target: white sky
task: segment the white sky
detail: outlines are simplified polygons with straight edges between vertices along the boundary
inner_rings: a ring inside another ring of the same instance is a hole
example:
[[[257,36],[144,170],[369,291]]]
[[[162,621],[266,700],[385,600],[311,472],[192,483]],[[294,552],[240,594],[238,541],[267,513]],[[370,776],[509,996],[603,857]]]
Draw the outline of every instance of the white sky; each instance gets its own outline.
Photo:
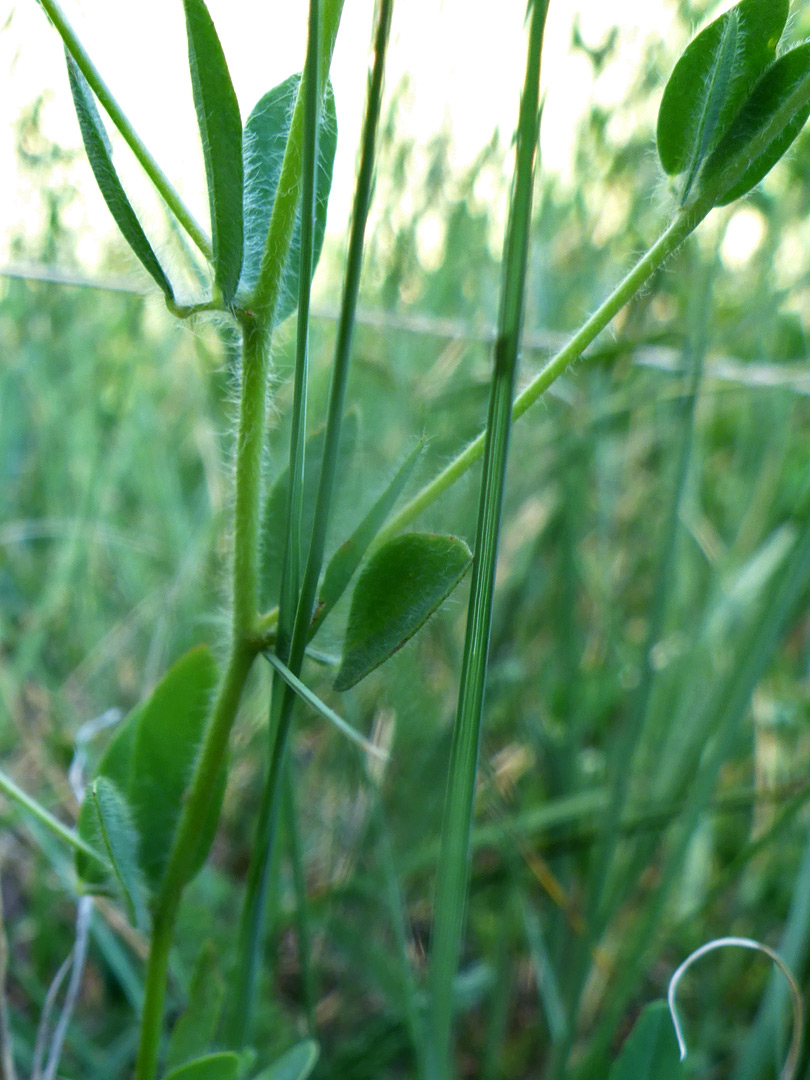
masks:
[[[403,121],[409,134],[425,142],[444,125],[451,129],[456,163],[471,162],[498,127],[506,143],[514,127],[525,53],[524,16],[526,0],[401,0],[395,12],[387,80],[389,92],[409,72],[413,87]],[[166,172],[202,222],[206,220],[204,178],[187,69],[185,35],[181,0],[141,0],[136,4],[104,0],[63,0],[63,8],[117,99]],[[620,96],[648,37],[672,36],[674,0],[551,0],[544,55],[544,81],[549,89],[542,130],[543,167],[565,173],[578,117],[585,110],[593,87],[587,60],[569,53],[570,30],[575,12],[580,14],[584,39],[597,44],[614,23],[621,27],[619,58],[600,84],[601,97]],[[0,64],[7,77],[0,89],[0,197],[4,209],[0,235],[0,264],[8,259],[8,236],[31,218],[31,193],[18,177],[13,152],[15,119],[43,90],[48,94],[42,122],[47,135],[67,147],[81,146],[69,92],[60,42],[35,0],[10,0],[11,21],[0,33]],[[207,0],[229,63],[244,117],[264,92],[303,65],[306,3],[275,0]],[[329,229],[333,235],[343,235],[353,186],[353,170],[364,96],[373,0],[346,0],[332,72],[339,115],[339,139]],[[115,228],[94,187],[89,167],[82,162],[71,175],[82,186],[82,213],[97,235]],[[116,161],[127,183],[141,183],[125,160],[128,152],[116,142]],[[92,264],[93,244],[81,253]]]

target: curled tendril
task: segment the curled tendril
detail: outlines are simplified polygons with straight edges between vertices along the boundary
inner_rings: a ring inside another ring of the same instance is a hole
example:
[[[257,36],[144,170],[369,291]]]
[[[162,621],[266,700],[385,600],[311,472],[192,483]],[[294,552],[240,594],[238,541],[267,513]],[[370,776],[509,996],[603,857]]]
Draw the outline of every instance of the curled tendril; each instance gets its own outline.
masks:
[[[793,1009],[793,1028],[790,1048],[778,1080],[795,1080],[804,1030],[804,1005],[801,990],[792,972],[785,962],[774,950],[763,944],[754,940],[740,937],[723,937],[706,943],[693,952],[677,969],[672,976],[669,983],[667,1000],[680,1052],[680,1061],[687,1057],[687,1049],[675,1000],[676,991],[680,979],[692,963],[707,953],[723,947],[740,947],[764,954],[775,963],[787,980],[791,994]]]

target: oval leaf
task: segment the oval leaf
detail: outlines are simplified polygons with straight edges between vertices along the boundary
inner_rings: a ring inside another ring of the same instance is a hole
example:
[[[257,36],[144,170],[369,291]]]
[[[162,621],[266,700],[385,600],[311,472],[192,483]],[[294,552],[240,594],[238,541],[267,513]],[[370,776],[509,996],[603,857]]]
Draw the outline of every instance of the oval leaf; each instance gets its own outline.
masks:
[[[240,292],[247,302],[257,283],[291,121],[300,82],[300,73],[290,77],[259,100],[246,122],[243,141],[243,153],[245,182],[244,207],[245,249]],[[318,144],[318,160],[313,259],[313,272],[322,249],[337,137],[336,110],[331,84],[327,81],[321,113]],[[282,322],[297,307],[301,236],[300,206],[296,218],[292,240],[283,275],[275,322]]]
[[[304,1040],[285,1053],[281,1058],[258,1075],[254,1080],[305,1080],[309,1077],[317,1062],[319,1054],[318,1044],[312,1040]]]
[[[728,131],[734,119],[759,78],[773,59],[788,16],[789,0],[744,0],[707,26],[689,45],[676,65],[664,91],[658,118],[657,141],[659,156],[664,171],[671,175],[687,172],[683,195],[685,199],[703,162]]]
[[[240,1060],[239,1055],[233,1052],[219,1052],[199,1058],[189,1063],[172,1070],[164,1075],[163,1080],[235,1080],[239,1070]]]
[[[97,773],[97,778],[103,777],[110,781],[125,800],[129,791],[133,748],[142,706],[133,710],[116,731],[101,759]],[[90,794],[91,786],[87,786],[77,822],[77,830],[80,836],[90,844],[92,837],[98,837],[98,825],[96,808]],[[90,889],[103,890],[107,884],[107,876],[95,861],[79,852],[76,857],[76,870],[81,881]]]
[[[183,0],[186,20],[190,72],[206,171],[211,222],[215,278],[227,305],[232,302],[238,285],[243,255],[243,197],[242,128],[239,106],[219,39],[204,0]]]
[[[71,57],[67,55],[67,63],[70,85],[84,145],[92,170],[105,201],[124,238],[136,256],[170,301],[174,299],[173,289],[160,264],[143,230],[123,188],[112,162],[110,143],[97,109],[91,89]]]
[[[635,1024],[608,1076],[608,1080],[681,1080],[685,1075],[685,1069],[679,1058],[679,1050],[667,1003],[663,1000],[650,1003],[643,1010]]]
[[[101,776],[92,782],[84,799],[89,811],[84,815],[83,828],[93,834],[95,845],[107,855],[124,898],[130,920],[136,927],[145,925],[146,903],[146,888],[139,862],[139,839],[131,811],[120,791],[109,779]]]
[[[379,532],[410,477],[417,460],[424,446],[423,439],[414,448],[353,533],[337,550],[328,564],[321,587],[318,602],[311,629],[313,634],[343,594],[367,550]]]
[[[150,885],[157,890],[167,861],[189,779],[194,765],[217,679],[217,668],[210,651],[203,646],[190,651],[178,660],[160,682],[140,715],[133,750],[129,795],[141,841],[141,864]],[[200,835],[191,873],[196,874],[207,857],[216,830],[224,789],[226,774],[224,763],[211,795],[209,813]]]
[[[470,549],[462,540],[451,536],[414,533],[398,537],[381,546],[362,571],[353,593],[341,665],[334,686],[341,691],[350,688],[381,664],[408,641],[437,609],[463,577],[472,560]]]
[[[783,155],[797,136],[810,115],[810,43],[805,43],[780,56],[765,73],[740,111],[727,135],[706,163],[701,180],[703,184],[710,184],[727,170],[734,159],[745,153],[746,145],[772,127],[773,137],[766,149],[751,160],[744,174],[716,200],[716,205],[725,205],[744,195],[764,177]],[[776,116],[789,97],[801,89],[804,84],[806,92],[800,96],[795,110],[786,124],[775,125]]]
[[[208,712],[209,702],[217,681],[216,665],[207,647],[197,647],[181,657],[158,684],[151,698],[130,715],[116,734],[101,761],[97,774],[111,781],[126,800],[138,835],[139,865],[149,887],[157,890],[165,867]],[[200,869],[213,842],[226,781],[226,769],[224,762],[211,795],[208,817],[200,834],[191,876]],[[79,853],[76,863],[79,876],[90,888],[103,885],[103,875],[91,860]],[[94,811],[86,793],[79,819],[79,832],[81,836],[94,835]]]

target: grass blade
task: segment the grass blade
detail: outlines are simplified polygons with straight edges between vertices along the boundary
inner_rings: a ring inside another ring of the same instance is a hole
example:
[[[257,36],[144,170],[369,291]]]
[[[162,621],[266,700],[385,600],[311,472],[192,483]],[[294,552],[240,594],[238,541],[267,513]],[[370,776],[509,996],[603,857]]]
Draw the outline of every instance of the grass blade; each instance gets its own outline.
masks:
[[[386,760],[387,754],[372,743],[354,729],[310,690],[281,660],[276,654],[266,652],[265,657],[287,686],[319,715],[335,726],[339,731],[367,753],[381,760]]]
[[[452,1075],[452,1000],[464,928],[471,824],[490,630],[504,481],[512,416],[512,402],[522,326],[535,158],[538,132],[540,60],[547,8],[547,0],[534,0],[530,13],[529,49],[518,127],[515,177],[504,254],[504,275],[488,415],[473,569],[460,687],[447,784],[435,902],[429,975],[429,993],[432,1018],[431,1076],[443,1080]]]
[[[101,868],[108,868],[109,864],[103,854],[92,847],[76,833],[67,827],[17,785],[11,778],[0,772],[0,792],[28,812],[54,834],[87,859],[91,860]]]

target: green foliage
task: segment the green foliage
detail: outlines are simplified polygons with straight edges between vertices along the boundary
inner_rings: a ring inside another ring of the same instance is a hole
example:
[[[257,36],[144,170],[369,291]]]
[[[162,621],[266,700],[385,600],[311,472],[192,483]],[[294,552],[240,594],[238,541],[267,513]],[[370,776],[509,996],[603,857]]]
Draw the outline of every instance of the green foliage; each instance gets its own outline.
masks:
[[[217,675],[215,662],[207,648],[201,647],[192,650],[174,664],[158,685],[149,700],[130,715],[113,738],[99,766],[99,776],[111,782],[111,787],[118,790],[128,805],[138,836],[138,857],[141,871],[149,887],[154,890],[159,887],[170,851],[192,767],[195,761]],[[224,790],[226,770],[223,762],[215,788],[209,794],[209,810],[196,845],[191,874],[195,874],[203,864],[212,843]],[[90,798],[85,798],[79,818],[79,835],[91,843],[96,831],[97,811],[91,788]],[[77,856],[77,870],[90,886],[98,883],[98,869],[80,852]]]
[[[730,129],[732,122],[754,86],[772,60],[787,20],[790,0],[743,0],[703,30],[687,48],[674,68],[664,92],[658,117],[657,136],[658,152],[664,171],[671,175],[687,172],[682,198],[687,198],[702,164]]]
[[[318,1044],[311,1040],[305,1040],[289,1050],[277,1061],[259,1074],[254,1080],[305,1080],[309,1077],[318,1061],[319,1051]]]
[[[803,95],[791,113],[787,123],[778,126],[775,122],[783,113],[785,105],[796,92],[810,86],[810,45],[806,44],[797,47],[780,56],[764,74],[734,120],[724,139],[706,163],[704,181],[711,184],[713,177],[722,177],[729,161],[746,152],[746,147],[763,134],[773,132],[773,137],[759,153],[746,155],[750,162],[741,179],[721,194],[717,205],[726,205],[743,196],[767,174],[794,141],[810,115],[810,92]]]
[[[143,230],[122,186],[112,162],[110,143],[97,109],[90,88],[72,58],[68,54],[67,63],[70,85],[86,152],[101,192],[122,234],[139,260],[162,290],[169,300],[173,300],[173,290]]]
[[[679,1051],[668,1006],[666,1001],[656,1001],[645,1006],[636,1022],[608,1076],[608,1080],[675,1080],[686,1075],[684,1067],[679,1059]]]
[[[231,1052],[221,1052],[198,1058],[195,1060],[170,1071],[163,1076],[163,1080],[236,1080],[240,1066],[240,1058],[238,1054]]]
[[[423,439],[412,450],[350,537],[338,548],[326,567],[315,614],[313,618],[313,627],[317,628],[341,597],[371,544],[375,539],[409,480],[424,445]]]
[[[361,681],[341,699],[340,712],[388,758],[358,760],[357,749],[298,706],[280,767],[296,795],[278,811],[288,848],[268,858],[267,932],[256,950],[255,1053],[198,1058],[223,1044],[218,1012],[244,976],[233,960],[236,921],[257,839],[267,761],[267,679],[239,653],[219,683],[210,654],[188,653],[120,727],[101,759],[83,724],[115,704],[127,710],[194,641],[272,651],[286,503],[285,418],[267,435],[263,392],[237,395],[258,438],[245,468],[243,426],[233,438],[234,382],[259,356],[198,320],[193,333],[174,334],[160,303],[13,280],[0,297],[0,695],[8,770],[38,794],[39,813],[2,811],[9,998],[17,1066],[28,1067],[51,979],[74,942],[67,890],[70,807],[59,775],[72,759],[91,777],[78,828],[111,865],[77,858],[83,879],[137,917],[145,878],[157,946],[144,970],[141,934],[123,933],[113,904],[99,904],[92,920],[83,1004],[70,1025],[59,1074],[114,1080],[132,1076],[136,1053],[132,1017],[147,999],[150,1032],[136,1075],[149,1078],[165,1045],[164,1070],[216,1078],[366,1080],[426,1076],[426,949],[439,900],[434,881],[461,651],[462,609],[450,604],[378,678]],[[740,217],[710,216],[700,245],[658,253],[669,270],[639,292],[631,275],[617,336],[577,338],[588,354],[511,436],[478,769],[468,769],[475,811],[453,919],[466,924],[459,974],[448,964],[456,1068],[493,1080],[685,1076],[662,1002],[645,1009],[614,1063],[617,1040],[644,1002],[660,997],[680,956],[729,928],[771,937],[805,981],[808,900],[806,688],[809,413],[801,316],[808,261],[791,238],[806,216],[810,186],[806,143],[797,150]],[[456,167],[449,135],[424,148],[402,136],[396,109],[407,105],[407,90],[395,93],[378,166],[376,223],[366,251],[360,307],[376,314],[353,328],[353,366],[329,541],[350,537],[334,554],[303,626],[320,634],[298,671],[298,695],[327,717],[344,612],[336,602],[359,569],[339,681],[355,634],[359,673],[386,658],[420,622],[408,533],[374,552],[374,539],[404,527],[394,505],[419,454],[419,477],[438,475],[482,431],[491,369],[490,325],[498,312],[498,200],[509,191],[505,144],[494,138],[467,169]],[[576,185],[545,174],[536,185],[522,365],[528,383],[586,311],[600,312],[617,278],[662,226],[645,115],[670,65],[664,36],[641,61],[625,102],[596,102],[578,141]],[[796,10],[773,61],[785,6],[742,3],[674,69],[658,141],[680,160],[690,208],[711,188],[726,202],[762,177],[800,125],[808,47],[789,48],[805,28]],[[784,1016],[769,990],[758,1016],[762,969],[726,958],[689,986],[690,1072],[765,1080]],[[468,461],[438,500],[425,483],[417,528],[446,549],[432,560],[426,594],[470,553],[452,535],[472,536],[476,485]],[[50,190],[40,247],[21,237],[21,255],[68,265],[76,246],[66,211],[73,195],[31,113],[20,144]],[[187,781],[205,729],[212,763],[233,758],[219,839],[208,865],[178,900],[189,865],[167,862],[181,807],[195,806],[193,843],[181,844],[196,870],[210,845],[225,772],[210,771],[196,805]],[[220,617],[226,562],[234,548],[262,585],[248,630]],[[315,426],[332,377],[332,327],[312,321],[309,413]],[[273,406],[283,417],[293,346],[280,334],[273,340]],[[610,70],[623,35],[577,46],[596,74]],[[324,437],[308,445],[304,559]],[[295,95],[289,87],[277,132],[261,128],[276,157],[276,184]],[[760,223],[762,238],[743,259],[731,244],[742,221]],[[166,1016],[179,1017],[167,1045],[154,987],[167,984]],[[259,261],[274,194],[269,192],[252,243]],[[263,543],[244,544],[266,493]],[[308,1022],[324,1049],[316,1067],[314,1041],[293,1046]],[[323,278],[329,296],[343,271],[328,257]],[[105,142],[93,111],[88,150]],[[129,265],[113,245],[107,263],[115,273]],[[257,513],[231,519],[247,493]],[[428,260],[421,241],[438,233],[441,242]],[[224,718],[246,699],[232,735]],[[415,432],[427,440],[401,465]],[[160,916],[178,902],[171,933]],[[747,152],[747,170],[723,186]]]
[[[126,801],[114,784],[107,777],[99,776],[90,786],[85,798],[90,803],[86,830],[92,836],[96,847],[105,852],[120,886],[131,922],[142,927],[145,921],[146,891],[140,856],[140,839]]]
[[[248,305],[258,279],[293,111],[301,80],[300,75],[293,75],[262,97],[249,116],[244,128],[243,147],[245,187],[244,204],[244,260],[238,298]],[[319,134],[313,262],[316,267],[323,244],[327,208],[337,141],[337,120],[331,84],[327,83],[321,115]],[[294,312],[298,302],[301,224],[299,209],[289,251],[286,255],[279,299],[274,321],[281,322]]]
[[[744,0],[718,18],[694,39],[675,67],[663,95],[658,121],[658,148],[661,164],[668,174],[687,173],[680,200],[686,203],[697,181],[699,192],[708,191],[712,205],[724,205],[741,197],[757,184],[786,152],[810,115],[810,56],[804,44],[773,59],[787,20],[788,0],[773,4],[755,0]]]
[[[220,42],[204,0],[184,0],[191,79],[206,171],[213,238],[213,260],[216,282],[222,292],[224,304],[230,305],[235,295],[241,272],[243,251],[243,204],[242,128],[239,107]]]
[[[344,691],[356,684],[396,652],[417,632],[457,586],[470,566],[472,555],[464,541],[452,536],[411,533],[388,541],[373,554],[362,571],[354,588],[340,667],[334,685],[337,690]]]

